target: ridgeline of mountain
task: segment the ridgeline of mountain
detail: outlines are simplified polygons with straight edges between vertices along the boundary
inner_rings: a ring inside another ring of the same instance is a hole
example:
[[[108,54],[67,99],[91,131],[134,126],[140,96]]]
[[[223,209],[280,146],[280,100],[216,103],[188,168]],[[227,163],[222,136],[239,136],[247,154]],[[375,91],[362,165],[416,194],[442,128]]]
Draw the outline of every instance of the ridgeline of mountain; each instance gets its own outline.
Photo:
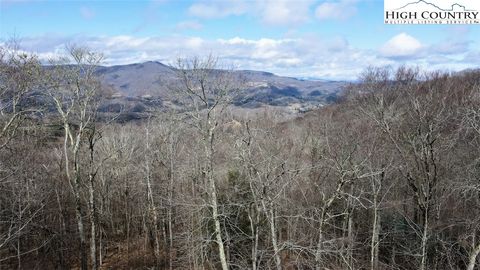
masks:
[[[236,106],[247,108],[256,108],[264,105],[279,106],[294,106],[299,110],[306,110],[335,101],[337,93],[347,84],[343,82],[318,80],[309,80],[278,76],[268,72],[245,70],[236,71],[246,82],[247,88],[234,102]],[[151,62],[112,66],[103,66],[98,68],[97,72],[103,84],[111,88],[114,93],[106,111],[116,107],[115,103],[122,100],[137,103],[142,103],[147,98],[149,104],[136,104],[132,107],[141,108],[156,105],[160,103],[151,104],[153,100],[168,101],[169,87],[177,81],[174,69],[159,62]]]
[[[171,68],[159,62],[154,62],[150,61],[150,62],[111,66],[103,66],[98,68],[97,72],[103,83],[113,88],[115,92],[119,95],[127,97],[133,97],[145,95],[159,96],[163,96],[167,90],[166,82],[170,82],[175,80],[175,74]]]

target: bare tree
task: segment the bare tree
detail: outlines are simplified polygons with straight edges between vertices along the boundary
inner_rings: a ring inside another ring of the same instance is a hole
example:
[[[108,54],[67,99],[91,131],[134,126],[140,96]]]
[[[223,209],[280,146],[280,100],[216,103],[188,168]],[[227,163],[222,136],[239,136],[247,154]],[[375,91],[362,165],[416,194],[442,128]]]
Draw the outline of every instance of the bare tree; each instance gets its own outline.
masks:
[[[148,204],[147,213],[148,220],[147,225],[150,230],[152,235],[151,239],[153,243],[154,247],[154,253],[157,267],[159,267],[161,262],[160,253],[160,238],[159,221],[158,210],[155,201],[154,196],[154,192],[152,180],[152,162],[153,162],[151,145],[151,135],[150,126],[148,123],[145,129],[145,182],[147,190],[147,200]]]
[[[41,71],[41,66],[39,61],[36,56],[21,51],[18,43],[13,42],[10,46],[0,47],[0,149],[4,148],[11,140],[22,123],[22,120],[27,113],[30,113],[36,109],[28,104],[29,98],[32,102],[31,96],[35,90],[37,90],[39,86]]]
[[[43,108],[36,107],[34,95],[40,84],[42,71],[40,63],[35,55],[25,53],[21,50],[18,42],[15,39],[0,47],[0,170],[0,191],[3,197],[0,201],[1,206],[0,215],[0,247],[0,254],[10,246],[15,249],[18,269],[22,268],[22,256],[30,253],[39,248],[33,243],[23,248],[22,240],[28,235],[38,216],[42,213],[44,206],[41,197],[24,196],[33,194],[32,181],[19,181],[23,177],[27,177],[28,171],[23,171],[23,162],[10,162],[19,157],[11,154],[18,150],[19,154],[26,151],[26,145],[15,145],[15,141],[20,142],[21,133],[27,131],[34,132],[35,127],[30,127],[30,118]],[[0,260],[0,264],[12,257],[6,256]]]
[[[475,266],[477,263],[477,258],[480,253],[480,238],[478,234],[480,221],[478,218],[480,203],[480,189],[478,169],[477,169],[479,162],[478,157],[472,160],[467,170],[472,173],[471,180],[473,181],[468,181],[466,185],[462,187],[461,192],[465,200],[473,200],[477,205],[470,211],[475,211],[472,216],[476,216],[471,225],[471,232],[470,236],[471,238],[467,270],[474,270]],[[463,120],[465,124],[465,131],[469,130],[475,134],[477,138],[480,138],[480,109],[474,107],[472,108],[468,108],[466,112]],[[478,93],[479,84],[478,84],[474,86],[476,89],[476,96],[472,94],[471,98],[476,106],[479,100]],[[474,153],[480,154],[480,140],[476,139],[474,142],[477,149],[474,150]]]
[[[55,65],[51,72],[47,87],[49,88],[48,94],[52,99],[61,119],[64,131],[64,142],[63,149],[65,174],[75,198],[75,210],[80,242],[81,263],[82,269],[87,269],[86,240],[81,193],[82,187],[85,183],[83,179],[81,164],[81,149],[86,141],[86,134],[89,130],[94,130],[100,86],[95,76],[95,71],[103,57],[84,48],[78,47],[73,47],[68,49],[70,56]],[[94,182],[94,171],[89,176],[90,180],[88,186],[91,229],[90,248],[91,269],[97,268],[95,208]],[[90,138],[91,160],[93,156],[94,137]],[[90,164],[93,165],[93,159]]]
[[[285,142],[278,138],[274,138],[273,131],[265,127],[262,129],[256,127],[252,130],[248,121],[245,125],[245,137],[237,143],[240,151],[239,159],[242,163],[247,174],[250,190],[253,200],[250,207],[249,216],[252,238],[252,268],[257,270],[258,248],[260,215],[262,212],[268,222],[268,228],[271,243],[273,250],[273,256],[277,270],[282,269],[281,252],[281,247],[278,237],[278,226],[277,209],[278,199],[286,185],[286,182],[282,180],[287,172],[285,161],[280,155],[279,151]],[[268,119],[262,123],[267,124]]]
[[[236,91],[241,87],[235,73],[229,70],[217,70],[218,66],[218,59],[212,56],[203,59],[199,58],[185,59],[179,59],[175,67],[180,85],[177,89],[181,101],[187,108],[189,117],[192,119],[192,123],[200,134],[203,148],[204,161],[203,164],[203,174],[206,180],[206,188],[211,216],[214,226],[214,233],[215,241],[218,247],[218,254],[221,266],[224,270],[229,269],[222,233],[221,216],[219,212],[218,198],[215,175],[215,151],[218,128],[222,120],[222,115],[232,100]]]
[[[316,150],[319,154],[319,160],[315,170],[319,169],[325,171],[319,174],[315,173],[313,175],[316,181],[325,181],[334,176],[335,180],[330,190],[323,186],[327,183],[317,182],[315,184],[321,196],[321,205],[319,210],[318,223],[318,238],[315,251],[315,263],[316,269],[322,269],[324,249],[325,235],[325,228],[331,218],[330,211],[335,201],[342,198],[342,194],[347,193],[345,189],[353,183],[353,181],[359,178],[361,166],[357,166],[355,159],[357,152],[357,147],[347,141],[351,138],[344,137],[345,140],[340,140],[342,135],[336,134],[332,136],[330,133],[334,133],[334,129],[331,125],[331,120],[327,120],[323,127],[322,135],[315,144]],[[323,176],[323,179],[319,178]]]

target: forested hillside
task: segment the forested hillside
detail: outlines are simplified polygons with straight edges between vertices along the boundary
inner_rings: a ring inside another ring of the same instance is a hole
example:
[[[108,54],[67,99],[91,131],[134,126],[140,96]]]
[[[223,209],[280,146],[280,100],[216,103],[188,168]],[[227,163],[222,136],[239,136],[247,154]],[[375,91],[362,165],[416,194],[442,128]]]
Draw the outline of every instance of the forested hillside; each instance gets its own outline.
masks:
[[[235,71],[215,72],[216,58],[179,59],[174,76],[182,83],[171,89],[178,107],[168,111],[149,112],[149,117],[141,121],[118,123],[116,114],[99,117],[99,106],[108,93],[98,81],[95,67],[101,64],[101,56],[82,48],[71,48],[69,57],[45,70],[34,56],[2,48],[0,62],[0,269],[347,269],[469,269],[479,269],[480,237],[480,71],[467,71],[460,73],[424,72],[415,68],[369,68],[335,103],[293,119],[283,119],[268,109],[256,114],[234,114],[232,102],[245,85]]]

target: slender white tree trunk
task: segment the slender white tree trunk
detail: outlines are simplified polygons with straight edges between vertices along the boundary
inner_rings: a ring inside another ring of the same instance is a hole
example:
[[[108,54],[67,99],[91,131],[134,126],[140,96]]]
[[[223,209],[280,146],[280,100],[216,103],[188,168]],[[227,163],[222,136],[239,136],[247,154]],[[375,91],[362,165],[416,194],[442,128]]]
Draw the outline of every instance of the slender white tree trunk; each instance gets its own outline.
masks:
[[[205,145],[206,158],[207,160],[206,173],[208,184],[208,188],[210,195],[210,203],[212,210],[212,217],[214,224],[214,231],[219,253],[219,257],[221,264],[223,270],[227,270],[229,269],[226,256],[225,251],[223,240],[221,232],[221,227],[218,210],[218,202],[216,190],[215,180],[213,174],[213,146],[214,134],[213,132],[214,126],[208,119],[208,131],[206,140]]]
[[[96,169],[94,156],[95,152],[95,129],[93,129],[93,133],[89,134],[89,148],[90,154],[89,163],[90,171],[88,176],[89,178],[88,187],[89,197],[88,204],[89,208],[90,228],[90,234],[91,232],[90,241],[90,257],[91,269],[94,270],[98,269],[97,254],[97,240],[96,242],[97,234],[97,222],[96,218],[97,216],[97,212],[95,198],[96,197],[95,190],[95,185]]]
[[[129,178],[125,177],[125,183],[124,181],[125,187],[125,192],[124,190],[125,198],[125,230],[127,243],[126,244],[126,252],[127,262],[129,262],[130,254],[130,224],[129,195],[129,188],[128,179]]]
[[[79,178],[79,174],[77,166],[75,160],[74,185],[75,208],[75,213],[77,222],[77,226],[79,234],[80,242],[81,262],[81,266],[82,270],[88,270],[88,262],[86,249],[87,247],[84,226],[82,213],[81,200],[79,191],[80,187]]]
[[[103,236],[104,230],[101,226],[99,229],[99,238],[98,236],[99,242],[99,265],[100,267],[103,263],[103,259],[105,255],[104,248]],[[101,198],[100,202],[99,216],[102,216],[104,208],[105,202],[104,203],[104,198],[102,195],[102,200]]]
[[[156,262],[156,266],[159,267],[160,263],[160,244],[159,239],[158,220],[158,216],[153,195],[153,191],[151,181],[150,163],[150,159],[148,151],[150,151],[149,142],[149,130],[147,127],[146,132],[146,151],[145,155],[146,159],[145,161],[146,175],[145,179],[147,188],[148,213],[148,216],[150,227],[153,233],[154,249],[154,253]]]
[[[269,213],[270,211],[270,230],[272,239],[272,243],[274,250],[274,254],[276,265],[277,270],[281,270],[282,268],[282,266],[280,254],[280,250],[278,246],[278,242],[276,234],[275,219],[275,215],[274,211],[271,206]]]
[[[354,269],[353,261],[354,263],[353,256],[354,241],[353,222],[353,214],[350,210],[348,214],[348,219],[347,224],[348,222],[347,229],[348,231],[347,236],[348,240],[347,251],[347,262],[349,266],[350,269]]]
[[[379,245],[380,223],[380,215],[378,210],[377,199],[377,195],[374,195],[374,213],[372,229],[371,245],[370,249],[371,265],[371,270],[377,270],[378,268],[378,263]]]
[[[84,231],[84,227],[82,213],[81,208],[80,197],[78,193],[76,193],[75,195],[74,193],[75,199],[75,212],[77,223],[77,227],[79,234],[80,241],[81,263],[81,269],[84,270],[88,270],[88,266],[86,250],[86,239]]]
[[[427,252],[428,232],[428,210],[426,207],[424,210],[423,208],[424,219],[423,230],[421,244],[421,261],[420,270],[427,270]]]
[[[89,193],[89,213],[91,228],[90,227],[91,232],[90,241],[90,258],[91,268],[92,270],[96,270],[97,268],[96,236],[96,220],[95,215],[96,217],[95,202],[94,181],[94,177],[91,173],[89,176],[89,187],[88,185]]]
[[[154,244],[154,252],[156,260],[157,266],[160,264],[160,245],[159,238],[158,221],[158,217],[156,209],[153,198],[153,194],[151,184],[150,177],[147,177],[147,191],[149,199],[149,212],[151,228],[153,230]]]
[[[212,215],[214,223],[215,235],[219,251],[219,256],[221,264],[223,270],[229,270],[226,258],[224,246],[222,237],[221,232],[221,225],[220,223],[218,211],[217,196],[215,188],[215,184],[212,176],[210,180],[209,179],[210,184],[210,188],[211,198],[210,202],[212,207]]]
[[[249,209],[249,213],[248,215],[250,223],[250,227],[252,235],[251,260],[252,258],[252,270],[257,270],[257,259],[258,253],[259,231],[258,227],[259,221],[259,211],[257,203],[255,197],[253,194],[254,198],[255,211],[254,215],[251,210],[252,209]],[[252,191],[253,193],[253,188]]]
[[[174,187],[175,171],[175,165],[174,161],[175,149],[173,140],[171,138],[170,143],[170,179],[168,191],[168,197],[169,201],[167,217],[168,219],[168,241],[169,241],[168,245],[169,253],[168,251],[169,261],[169,270],[173,270],[173,259],[172,261],[173,252],[173,206]],[[172,136],[174,135],[169,135]]]
[[[21,254],[21,235],[19,235],[17,239],[16,247],[17,255],[17,269],[21,270],[22,269]],[[18,211],[19,215],[18,219],[21,220],[22,220],[22,213],[21,200],[19,200],[18,203]]]
[[[478,244],[473,250],[470,255],[469,258],[469,263],[467,269],[468,270],[474,270],[477,258],[477,257],[480,253],[480,244]]]
[[[319,234],[316,252],[315,254],[315,258],[316,270],[322,270],[321,263],[322,265],[322,252],[324,237],[323,235],[324,219],[325,214],[323,213],[322,213],[319,226]]]
[[[267,210],[266,202],[262,199],[262,204],[264,211],[267,216],[267,217],[269,224],[271,239],[274,252],[275,263],[276,267],[277,270],[281,270],[282,266],[280,254],[280,250],[278,246],[278,242],[276,233],[275,218],[275,211],[274,211],[272,203],[270,201],[269,206]]]
[[[59,211],[59,215],[60,231],[61,237],[65,237],[66,231],[66,227],[64,215],[64,212],[60,198],[58,187],[55,188],[56,198],[57,202]],[[59,252],[60,260],[60,267],[62,268],[66,268],[65,264],[64,251],[63,241],[60,241],[60,248]]]
[[[256,270],[257,268],[257,263],[258,249],[258,245],[259,237],[258,228],[256,224],[250,224],[252,225],[251,227],[253,235],[253,239],[252,250],[251,249],[252,255],[251,253],[252,259],[252,270]]]

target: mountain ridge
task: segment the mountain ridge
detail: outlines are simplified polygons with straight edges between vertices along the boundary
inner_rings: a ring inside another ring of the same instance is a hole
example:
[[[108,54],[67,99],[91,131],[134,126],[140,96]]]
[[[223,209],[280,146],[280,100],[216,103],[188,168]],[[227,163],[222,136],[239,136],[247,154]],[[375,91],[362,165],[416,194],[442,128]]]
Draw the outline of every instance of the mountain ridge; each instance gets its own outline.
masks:
[[[101,82],[111,94],[107,99],[103,101],[99,109],[102,113],[122,113],[120,121],[126,121],[143,118],[151,111],[173,108],[180,108],[175,96],[170,94],[172,86],[179,83],[174,67],[169,66],[157,61],[148,61],[148,62],[109,66],[99,66],[96,71]],[[334,102],[341,91],[349,83],[341,81],[309,80],[275,75],[274,73],[254,70],[234,70],[242,79],[246,86],[233,100],[232,105],[243,110],[255,110],[259,108],[273,106],[289,114],[304,113]]]
[[[246,81],[247,88],[242,95],[251,102],[282,106],[294,103],[304,103],[309,102],[326,103],[325,99],[327,96],[336,95],[346,83],[341,81],[315,80],[308,80],[291,77],[279,76],[271,72],[252,70],[235,70],[234,72],[240,75]],[[98,67],[97,72],[102,83],[111,89],[117,97],[122,96],[128,98],[147,96],[158,97],[164,99],[168,99],[169,86],[176,82],[177,79],[174,68],[157,61],[149,61],[141,63],[134,63],[126,65],[104,66]]]

